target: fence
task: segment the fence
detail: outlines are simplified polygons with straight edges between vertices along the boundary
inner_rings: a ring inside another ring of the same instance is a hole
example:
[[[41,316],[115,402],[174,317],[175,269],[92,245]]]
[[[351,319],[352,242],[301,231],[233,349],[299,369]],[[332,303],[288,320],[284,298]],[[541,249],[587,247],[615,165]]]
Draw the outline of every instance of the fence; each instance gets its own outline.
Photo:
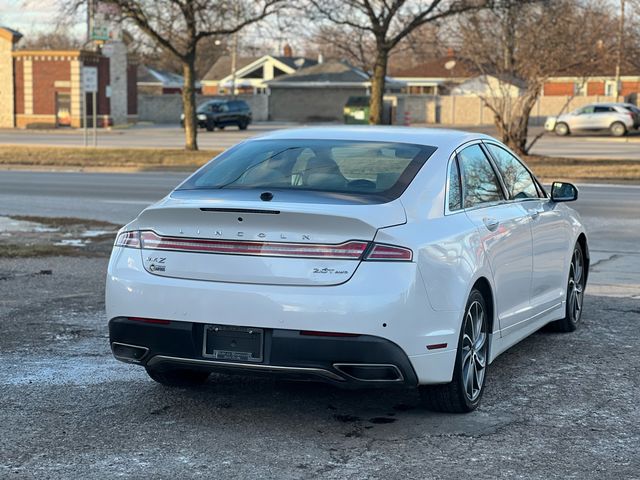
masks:
[[[453,125],[488,125],[493,124],[493,113],[478,96],[450,96],[398,95],[395,100],[396,110],[394,123],[402,125],[408,115],[413,125],[417,123]],[[566,103],[565,112],[569,112],[587,104],[602,102],[614,102],[616,97],[600,96],[543,96],[538,99],[531,112],[530,124],[535,125],[543,125],[546,117],[558,115]],[[622,97],[617,101],[623,101]]]
[[[167,123],[178,123],[183,110],[182,97],[178,94],[156,95],[147,95],[143,94],[138,96],[138,121],[142,121],[162,124]],[[246,101],[252,112],[254,121],[264,121],[268,119],[268,95],[245,95],[236,98]],[[196,98],[196,104],[198,105],[208,100],[219,99],[228,99],[231,97],[217,96],[210,96],[198,95]]]

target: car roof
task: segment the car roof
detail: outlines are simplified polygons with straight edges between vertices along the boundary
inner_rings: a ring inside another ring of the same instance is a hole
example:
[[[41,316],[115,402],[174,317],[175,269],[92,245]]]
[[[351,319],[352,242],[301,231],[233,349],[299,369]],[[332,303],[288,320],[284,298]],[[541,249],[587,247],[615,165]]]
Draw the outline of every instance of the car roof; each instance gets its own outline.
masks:
[[[449,149],[454,149],[459,145],[476,139],[495,140],[494,138],[484,134],[450,129],[382,126],[332,126],[330,127],[312,127],[278,130],[259,137],[254,137],[254,140],[275,139],[336,140],[373,141],[407,143]]]

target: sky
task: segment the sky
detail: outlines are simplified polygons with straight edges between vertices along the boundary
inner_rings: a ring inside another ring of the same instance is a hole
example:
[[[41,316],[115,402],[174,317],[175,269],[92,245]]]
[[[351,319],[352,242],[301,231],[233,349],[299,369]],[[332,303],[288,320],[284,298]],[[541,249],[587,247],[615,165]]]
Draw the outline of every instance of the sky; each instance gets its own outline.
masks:
[[[41,32],[47,32],[55,29],[60,19],[60,0],[0,0],[0,25],[6,26],[19,31],[24,35],[28,35]],[[73,28],[81,32],[83,28],[80,22]]]

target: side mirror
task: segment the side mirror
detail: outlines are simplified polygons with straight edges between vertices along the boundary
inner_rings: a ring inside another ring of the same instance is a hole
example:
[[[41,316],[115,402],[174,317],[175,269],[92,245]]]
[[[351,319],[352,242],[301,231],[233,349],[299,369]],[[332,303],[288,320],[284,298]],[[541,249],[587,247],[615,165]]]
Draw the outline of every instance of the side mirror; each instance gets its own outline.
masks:
[[[573,184],[564,182],[553,182],[551,189],[551,200],[555,202],[567,202],[574,201],[578,199],[578,190]]]

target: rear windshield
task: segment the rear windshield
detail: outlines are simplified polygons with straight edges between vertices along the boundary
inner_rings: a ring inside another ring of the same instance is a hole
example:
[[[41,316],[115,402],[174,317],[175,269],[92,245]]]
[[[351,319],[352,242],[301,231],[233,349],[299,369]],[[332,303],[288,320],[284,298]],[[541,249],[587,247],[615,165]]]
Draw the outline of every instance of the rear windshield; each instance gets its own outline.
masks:
[[[221,155],[187,179],[178,189],[259,189],[302,190],[351,194],[384,196],[389,199],[397,198],[406,188],[419,170],[436,149],[436,147],[396,143],[330,140],[259,140],[240,144]]]

